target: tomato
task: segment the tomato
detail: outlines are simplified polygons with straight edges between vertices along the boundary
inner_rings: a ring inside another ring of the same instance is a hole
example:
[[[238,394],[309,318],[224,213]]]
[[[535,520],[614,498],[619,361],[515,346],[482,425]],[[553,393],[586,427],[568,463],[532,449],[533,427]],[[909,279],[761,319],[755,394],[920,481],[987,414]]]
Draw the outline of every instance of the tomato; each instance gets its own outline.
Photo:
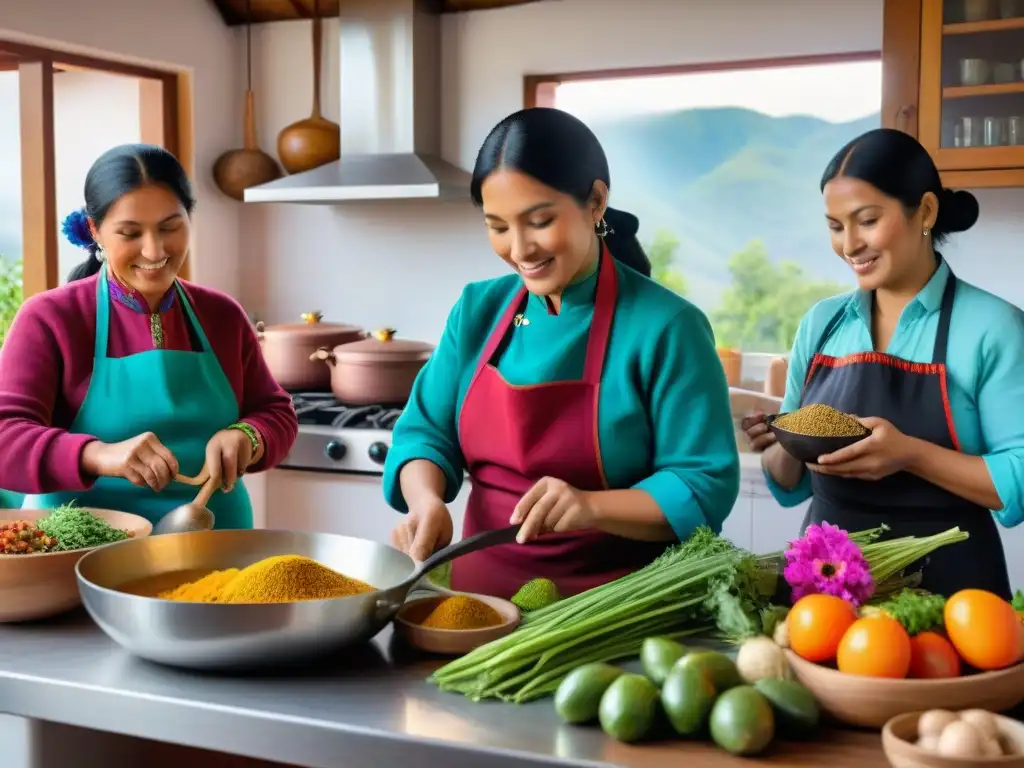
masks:
[[[856,613],[852,605],[838,597],[820,594],[806,595],[794,604],[787,617],[787,627],[789,634],[789,645],[794,652],[806,660],[818,663],[828,662],[834,659],[840,642],[845,632],[856,620]]]
[[[905,678],[909,672],[912,654],[910,637],[899,622],[884,615],[877,615],[857,620],[847,631],[840,642],[837,654],[837,665],[840,672],[857,675],[888,678]]]
[[[958,592],[947,599],[944,611],[944,622],[947,634],[954,647],[965,662],[980,670],[994,670],[1014,665],[1024,653],[1024,628],[1009,602],[992,593],[983,590],[967,589]]]
[[[911,647],[911,658],[909,672],[911,678],[929,679],[958,677],[961,673],[961,660],[953,646],[946,638],[935,632],[923,632],[910,639]]]

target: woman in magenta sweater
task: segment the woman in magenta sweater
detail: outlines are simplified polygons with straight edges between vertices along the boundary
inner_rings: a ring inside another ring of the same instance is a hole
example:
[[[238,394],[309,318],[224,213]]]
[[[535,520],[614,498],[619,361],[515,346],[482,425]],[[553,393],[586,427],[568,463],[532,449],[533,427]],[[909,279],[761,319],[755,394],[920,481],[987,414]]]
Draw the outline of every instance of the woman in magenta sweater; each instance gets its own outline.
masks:
[[[236,301],[221,293],[176,279],[188,253],[194,200],[187,174],[171,153],[151,145],[126,145],[109,150],[94,163],[85,180],[85,208],[64,220],[64,232],[73,243],[88,250],[88,259],[74,270],[65,285],[28,299],[17,315],[0,352],[0,487],[26,494],[24,508],[50,508],[74,500],[80,505],[130,511],[156,522],[170,510],[194,497],[197,489],[174,481],[175,474],[194,476],[206,469],[220,486],[208,505],[216,517],[216,528],[251,528],[252,508],[240,475],[273,467],[287,454],[297,434],[297,420],[290,398],[270,375],[249,319]]]

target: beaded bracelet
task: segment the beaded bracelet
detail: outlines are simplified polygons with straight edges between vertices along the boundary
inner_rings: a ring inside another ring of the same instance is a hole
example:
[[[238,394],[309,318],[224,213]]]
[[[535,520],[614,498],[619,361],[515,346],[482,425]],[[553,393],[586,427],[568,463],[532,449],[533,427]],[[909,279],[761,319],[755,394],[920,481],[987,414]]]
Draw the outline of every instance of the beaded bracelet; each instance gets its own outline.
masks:
[[[260,453],[260,437],[256,430],[249,424],[242,422],[237,422],[228,426],[227,429],[234,429],[242,432],[249,440],[252,446],[252,454],[254,458]]]

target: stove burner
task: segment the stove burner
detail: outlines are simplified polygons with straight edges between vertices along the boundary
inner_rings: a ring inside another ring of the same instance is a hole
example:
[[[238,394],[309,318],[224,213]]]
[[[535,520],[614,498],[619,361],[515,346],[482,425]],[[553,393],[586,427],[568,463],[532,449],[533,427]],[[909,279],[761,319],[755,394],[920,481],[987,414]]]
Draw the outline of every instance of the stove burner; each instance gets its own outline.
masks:
[[[317,392],[307,393],[299,393],[291,394],[299,423],[339,428],[392,430],[402,411],[401,407],[385,405],[349,406],[340,402],[330,393]]]

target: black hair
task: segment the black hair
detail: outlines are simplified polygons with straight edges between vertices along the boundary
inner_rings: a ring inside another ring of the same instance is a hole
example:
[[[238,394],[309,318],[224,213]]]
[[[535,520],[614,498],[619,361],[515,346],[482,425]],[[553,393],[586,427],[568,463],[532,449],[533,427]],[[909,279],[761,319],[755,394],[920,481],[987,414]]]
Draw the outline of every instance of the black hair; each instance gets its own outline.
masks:
[[[68,278],[69,282],[89,277],[100,271],[102,263],[98,257],[98,246],[86,227],[83,236],[81,223],[71,220],[82,213],[99,228],[112,206],[125,195],[146,185],[154,184],[163,186],[176,196],[189,215],[193,212],[195,205],[191,184],[183,167],[174,155],[159,146],[143,144],[128,144],[115,147],[102,154],[93,164],[87,173],[84,186],[85,207],[82,211],[73,213],[65,222],[64,230],[71,242],[85,248],[89,254],[88,258],[72,270]]]
[[[580,120],[567,112],[552,108],[535,107],[518,111],[506,117],[493,128],[480,148],[472,175],[471,196],[476,206],[482,206],[482,185],[491,174],[502,167],[520,171],[546,185],[572,197],[582,206],[592,198],[594,181],[600,180],[610,188],[610,176],[607,157],[595,134]],[[640,222],[634,215],[608,207],[603,217],[609,228],[604,240],[615,259],[646,276],[651,276],[651,264],[636,236]]]
[[[912,136],[896,129],[881,128],[869,131],[849,142],[830,160],[821,179],[821,190],[836,177],[851,177],[867,182],[884,194],[901,202],[909,214],[917,211],[925,193],[932,192],[938,198],[938,215],[931,230],[934,243],[941,244],[952,233],[966,231],[978,221],[979,205],[974,195],[966,191],[955,191],[943,187],[939,173],[928,151]]]

